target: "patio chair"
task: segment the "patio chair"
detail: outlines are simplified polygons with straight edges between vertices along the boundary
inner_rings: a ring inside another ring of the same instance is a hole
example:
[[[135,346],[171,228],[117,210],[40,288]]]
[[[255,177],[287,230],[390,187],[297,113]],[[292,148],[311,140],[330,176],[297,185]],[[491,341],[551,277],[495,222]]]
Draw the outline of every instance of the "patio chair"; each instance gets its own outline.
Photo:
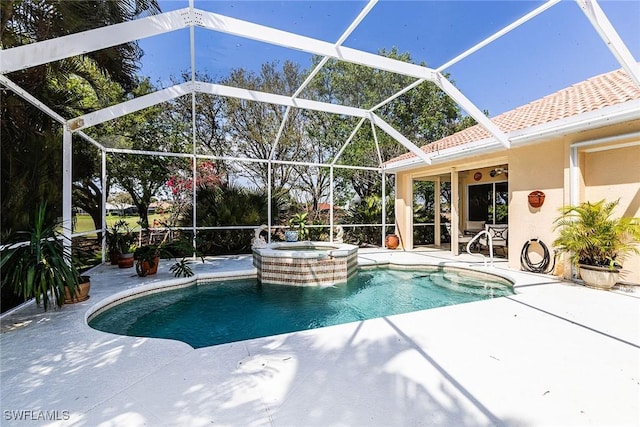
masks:
[[[505,257],[508,245],[508,224],[485,224],[485,230],[490,234],[493,248],[501,248]],[[488,238],[485,234],[480,240],[483,247],[489,248],[489,242]]]

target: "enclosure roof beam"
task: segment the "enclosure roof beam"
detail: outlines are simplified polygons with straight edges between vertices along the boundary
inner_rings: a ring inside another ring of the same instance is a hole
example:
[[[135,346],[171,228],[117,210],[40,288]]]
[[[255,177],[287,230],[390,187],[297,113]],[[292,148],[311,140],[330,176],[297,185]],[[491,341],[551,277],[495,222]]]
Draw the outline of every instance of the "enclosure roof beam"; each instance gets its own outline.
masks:
[[[66,121],[66,119],[54,111],[17,84],[4,75],[0,75],[0,83],[12,91],[23,99],[42,111],[60,124],[64,124]]]
[[[562,0],[549,0],[544,4],[485,39],[434,70],[441,72],[467,57],[504,35],[545,11],[561,1]],[[424,82],[424,79],[419,79],[375,106],[371,108],[371,111],[375,111],[395,99]]]
[[[162,103],[190,93],[195,90],[195,92],[215,95],[298,108],[359,117],[367,117],[368,112],[363,109],[316,101],[301,99],[292,99],[291,97],[204,82],[198,82],[194,84],[187,82],[177,85],[118,104],[107,108],[83,115],[67,121],[71,130],[75,131],[89,127]]]
[[[332,58],[394,73],[432,80],[436,78],[436,74],[434,70],[426,67],[342,46],[337,46],[331,43],[285,31],[205,11],[199,11],[202,15],[199,22],[203,27],[220,32],[301,51]]]
[[[193,86],[192,82],[187,82],[135,98],[131,100],[71,119],[67,122],[70,129],[74,131],[89,127],[150,107],[176,98],[191,93]]]
[[[365,7],[344,32],[339,38],[335,44],[335,46],[340,46],[357,27],[375,5],[378,0],[370,0]],[[309,84],[330,58],[324,56],[312,71],[308,75],[292,96],[293,99],[298,98],[301,93]],[[270,158],[273,158],[284,128],[285,124],[288,119],[291,107],[287,107],[273,146],[271,151]]]
[[[431,165],[431,160],[427,154],[389,124],[381,118],[374,113],[370,111],[369,116],[370,120],[377,126],[385,132],[426,163]]]
[[[516,28],[537,16],[561,1],[562,0],[549,0],[532,11],[505,27],[485,39],[459,55],[437,68],[436,71],[441,72],[455,64],[461,60],[474,53],[489,44]]]
[[[365,118],[362,118],[358,123],[357,125],[353,130],[347,140],[343,145],[334,158],[331,163],[332,166],[336,165],[337,161],[340,157],[346,148],[353,139],[362,125],[364,124]]]
[[[590,0],[576,0],[580,7],[591,23],[594,28],[606,44],[609,49],[622,67],[632,79],[636,85],[640,87],[640,67],[626,45],[622,40],[613,26],[596,1]]]
[[[494,123],[473,103],[469,100],[445,77],[442,74],[438,73],[438,77],[434,82],[466,111],[471,116],[482,126],[489,132],[506,148],[510,148],[510,142],[505,133],[500,130],[498,126]]]
[[[190,17],[189,8],[173,11],[94,29],[12,48],[0,50],[0,73],[7,73],[94,51],[169,32],[190,26],[192,21]]]
[[[296,99],[286,96],[234,87],[211,83],[201,82],[196,82],[195,90],[198,92],[253,101],[292,107],[311,110],[358,117],[366,117],[368,113],[366,110],[358,108],[329,103],[297,98]]]

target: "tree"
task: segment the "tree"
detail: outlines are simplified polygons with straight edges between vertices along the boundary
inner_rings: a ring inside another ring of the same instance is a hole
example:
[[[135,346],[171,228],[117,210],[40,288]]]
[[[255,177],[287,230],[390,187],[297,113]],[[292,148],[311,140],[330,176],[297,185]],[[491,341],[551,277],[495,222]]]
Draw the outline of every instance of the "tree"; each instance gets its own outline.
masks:
[[[32,212],[39,203],[48,201],[50,219],[60,216],[61,174],[61,129],[53,120],[12,93],[4,91],[0,108],[2,125],[1,129],[2,213],[1,227],[4,234],[12,229],[26,229],[31,219],[24,212]],[[0,46],[5,49],[130,20],[142,14],[160,12],[156,0],[78,1],[59,1],[8,0],[0,2]],[[132,86],[137,63],[142,53],[137,44],[132,42],[10,73],[9,78],[62,116],[72,117],[87,106],[82,104],[85,99],[73,84],[72,80],[85,82],[92,88],[96,83],[98,75],[121,85],[126,89]]]
[[[304,144],[301,134],[301,110],[291,109],[289,116],[277,145],[276,138],[285,113],[285,107],[231,98],[225,98],[224,103],[224,115],[226,122],[225,132],[231,142],[226,144],[228,153],[234,156],[269,160],[273,149],[275,159],[284,160],[299,160],[304,158]],[[249,89],[285,95],[292,95],[303,82],[302,72],[297,64],[286,61],[279,70],[275,62],[263,64],[259,75],[243,69],[233,70],[230,76],[222,80],[223,84]],[[268,164],[260,162],[248,162],[237,165],[246,178],[258,188],[266,189],[268,181]],[[291,187],[297,176],[295,168],[287,164],[272,164],[273,173],[272,186],[275,193]]]
[[[423,83],[374,111],[416,145],[421,146],[453,133],[470,123],[463,121],[458,105],[432,82]],[[332,60],[328,61],[308,89],[313,92],[315,99],[368,109],[377,105],[413,82],[412,78],[355,64]],[[406,148],[382,131],[376,130],[380,151],[380,159],[376,150],[371,126],[362,126],[340,158],[339,163],[346,164],[374,166],[406,152]],[[381,191],[379,173],[357,170],[341,170],[336,174],[336,178],[343,181],[340,186],[345,189],[350,187],[363,199]],[[379,50],[380,55],[407,62],[412,62],[410,53],[401,53],[394,48],[388,51],[384,49]],[[315,57],[314,63],[320,59]]]
[[[190,125],[173,120],[172,109],[162,105],[156,105],[114,120],[97,139],[106,146],[145,151],[168,152],[185,152],[185,146],[191,147],[191,143],[185,136],[185,127]],[[108,171],[114,183],[129,193],[138,211],[142,228],[148,228],[148,209],[153,198],[169,179],[171,168],[176,164],[182,163],[183,159],[153,155],[116,153],[108,156]],[[141,79],[131,96],[141,96],[157,90],[147,79]]]

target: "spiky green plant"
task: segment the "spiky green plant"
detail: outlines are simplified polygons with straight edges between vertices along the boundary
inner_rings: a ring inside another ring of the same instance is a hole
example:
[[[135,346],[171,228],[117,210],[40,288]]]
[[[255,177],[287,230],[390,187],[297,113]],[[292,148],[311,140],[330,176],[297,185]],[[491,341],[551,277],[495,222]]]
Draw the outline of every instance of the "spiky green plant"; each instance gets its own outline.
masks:
[[[174,275],[176,277],[193,277],[194,273],[190,266],[190,262],[186,258],[182,258],[182,259],[178,261],[171,266],[170,270]]]
[[[302,213],[297,213],[292,216],[289,220],[289,225],[292,230],[297,230],[299,235],[299,240],[307,240],[309,235],[309,231],[306,226],[307,226],[307,222],[308,212],[300,212]]]
[[[36,210],[32,230],[17,233],[15,244],[5,247],[0,253],[0,269],[2,277],[1,287],[9,286],[26,300],[35,297],[37,304],[43,304],[45,311],[53,304],[59,307],[64,303],[65,288],[69,289],[70,294],[74,297],[79,279],[79,273],[73,264],[70,246],[66,245],[58,224],[46,224],[46,203],[42,203]]]
[[[626,217],[612,218],[613,212],[619,201],[607,202],[603,200],[594,203],[584,202],[576,206],[568,206],[560,208],[561,214],[554,222],[554,230],[559,230],[559,235],[552,244],[560,252],[570,253],[570,260],[574,265],[583,264],[595,266],[614,268],[621,266],[620,261],[630,253],[639,254],[637,243],[640,239],[640,218]]]

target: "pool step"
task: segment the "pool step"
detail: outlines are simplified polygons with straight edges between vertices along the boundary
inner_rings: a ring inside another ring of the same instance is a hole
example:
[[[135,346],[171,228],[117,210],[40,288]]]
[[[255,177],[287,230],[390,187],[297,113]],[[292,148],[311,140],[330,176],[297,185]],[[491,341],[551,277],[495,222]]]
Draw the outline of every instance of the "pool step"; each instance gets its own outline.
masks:
[[[454,273],[444,272],[436,272],[429,275],[430,280],[437,286],[461,292],[486,295],[489,290],[495,289],[499,290],[504,288],[504,286],[496,283],[485,282],[478,278],[473,278],[461,276]]]

